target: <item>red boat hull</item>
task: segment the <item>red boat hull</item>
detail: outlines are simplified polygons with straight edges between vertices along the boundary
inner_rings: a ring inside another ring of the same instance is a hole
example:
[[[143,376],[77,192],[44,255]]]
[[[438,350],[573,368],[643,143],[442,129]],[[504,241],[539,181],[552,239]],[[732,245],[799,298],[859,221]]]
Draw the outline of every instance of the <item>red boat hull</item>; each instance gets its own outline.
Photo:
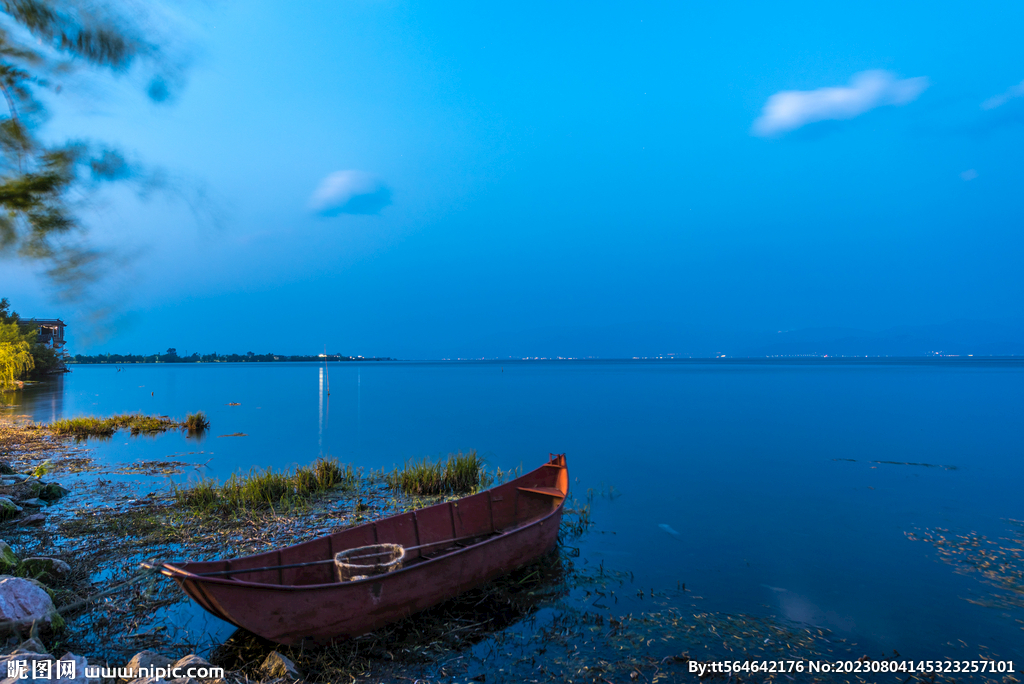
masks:
[[[320,643],[370,632],[481,585],[533,561],[555,548],[569,482],[564,454],[525,476],[479,494],[343,530],[302,544],[244,558],[197,563],[165,564],[160,571],[176,580],[186,593],[212,614],[267,639],[290,646],[308,640]],[[207,577],[200,574],[306,563],[330,558],[340,550],[378,543],[396,543],[415,550],[408,553],[405,566],[395,572],[354,581],[338,581],[334,565],[326,564]]]

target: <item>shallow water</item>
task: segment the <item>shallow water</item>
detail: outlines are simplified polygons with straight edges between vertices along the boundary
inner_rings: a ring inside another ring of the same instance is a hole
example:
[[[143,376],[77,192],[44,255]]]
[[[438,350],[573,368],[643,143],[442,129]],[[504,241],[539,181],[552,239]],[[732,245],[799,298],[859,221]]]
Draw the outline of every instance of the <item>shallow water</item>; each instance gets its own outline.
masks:
[[[637,585],[661,591],[684,584],[704,610],[778,616],[823,627],[874,650],[898,650],[905,658],[959,657],[960,640],[1024,667],[1024,608],[981,606],[995,591],[975,574],[959,574],[927,543],[910,539],[904,533],[931,527],[1005,538],[1015,530],[1009,519],[1023,519],[1024,367],[1020,363],[839,365],[774,363],[575,362],[387,363],[331,364],[254,364],[77,366],[65,377],[4,397],[16,407],[0,411],[45,421],[68,416],[135,411],[182,416],[197,409],[208,413],[213,428],[201,443],[174,432],[153,438],[129,438],[122,431],[109,441],[92,443],[96,457],[114,463],[169,458],[206,466],[176,479],[208,474],[222,479],[242,468],[306,464],[324,454],[366,469],[389,468],[408,459],[476,448],[492,466],[533,468],[551,452],[567,452],[575,497],[582,499],[593,489],[595,529],[581,541],[581,561],[634,572]]]

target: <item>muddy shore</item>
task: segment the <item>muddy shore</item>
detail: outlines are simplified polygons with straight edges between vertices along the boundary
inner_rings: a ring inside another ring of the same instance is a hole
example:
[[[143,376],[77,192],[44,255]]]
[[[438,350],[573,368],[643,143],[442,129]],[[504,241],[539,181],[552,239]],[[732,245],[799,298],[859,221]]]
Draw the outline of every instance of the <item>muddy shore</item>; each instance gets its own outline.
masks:
[[[158,576],[138,581],[142,561],[198,560],[251,554],[294,543],[343,527],[435,503],[440,497],[400,496],[375,477],[361,478],[358,485],[274,509],[214,513],[183,510],[167,486],[140,493],[139,484],[112,475],[162,476],[182,472],[193,464],[170,460],[114,466],[93,461],[86,443],[63,437],[42,425],[0,423],[0,461],[11,474],[0,482],[0,494],[18,508],[0,523],[0,535],[15,556],[10,572],[26,575],[25,559],[44,558],[63,572],[34,578],[43,582],[61,616],[59,628],[21,626],[6,633],[6,653],[32,651],[83,654],[90,664],[108,668],[127,667],[143,651],[155,653],[163,667],[184,656],[202,655],[226,670],[227,681],[269,681],[267,660],[294,658],[294,669],[283,675],[321,681],[393,681],[409,678],[425,681],[446,681],[471,672],[465,648],[494,637],[565,593],[569,550],[563,550],[494,584],[373,634],[312,653],[283,649],[240,631],[221,641],[210,639],[209,620],[172,583]],[[38,495],[41,488],[50,488],[57,494],[44,501]],[[117,587],[123,588],[97,600],[91,598]],[[488,675],[476,672],[477,681],[485,681]]]

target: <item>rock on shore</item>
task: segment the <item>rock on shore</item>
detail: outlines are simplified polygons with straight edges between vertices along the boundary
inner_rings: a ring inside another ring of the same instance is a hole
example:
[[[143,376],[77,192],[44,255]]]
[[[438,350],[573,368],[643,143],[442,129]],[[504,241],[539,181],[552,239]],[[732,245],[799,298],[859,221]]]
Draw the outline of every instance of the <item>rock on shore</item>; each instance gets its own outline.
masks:
[[[135,655],[124,667],[136,676],[141,668],[145,668],[149,670],[156,668],[168,669],[176,662],[169,658],[149,650],[143,650]]]
[[[6,573],[17,567],[20,561],[10,546],[6,541],[0,540],[0,572]]]
[[[49,625],[56,612],[53,602],[46,590],[38,583],[27,579],[8,576],[0,576],[0,621],[30,622],[39,621]]]
[[[58,559],[46,557],[30,557],[22,560],[21,565],[21,570],[31,576],[39,579],[45,582],[58,583],[67,580],[71,574],[71,567],[65,562]]]
[[[286,680],[300,680],[302,676],[296,665],[289,659],[276,651],[272,651],[266,658],[260,668],[260,674],[268,680],[288,679]]]

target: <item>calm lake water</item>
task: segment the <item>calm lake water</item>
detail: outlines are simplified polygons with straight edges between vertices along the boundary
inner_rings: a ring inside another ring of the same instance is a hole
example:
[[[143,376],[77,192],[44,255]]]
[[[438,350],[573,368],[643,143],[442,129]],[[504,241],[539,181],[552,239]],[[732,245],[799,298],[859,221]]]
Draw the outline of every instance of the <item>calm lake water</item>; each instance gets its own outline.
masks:
[[[931,527],[998,538],[1022,533],[1013,521],[1024,519],[1024,364],[1014,363],[839,365],[779,363],[575,362],[332,364],[327,371],[314,364],[228,364],[77,366],[64,378],[14,394],[17,407],[2,411],[45,421],[68,416],[134,411],[180,416],[201,409],[212,420],[210,435],[200,444],[174,432],[155,438],[117,437],[96,445],[96,457],[119,463],[154,458],[206,463],[206,474],[223,479],[242,468],[306,464],[325,454],[367,469],[395,466],[408,459],[476,448],[492,466],[534,468],[551,453],[567,452],[575,498],[595,489],[594,511],[595,529],[580,542],[584,561],[633,572],[639,585],[660,591],[684,582],[703,610],[777,616],[823,627],[872,649],[898,650],[906,659],[960,657],[963,643],[974,658],[981,646],[1024,670],[1024,608],[986,606],[996,591],[975,573],[957,573],[927,542],[910,540],[905,533]]]

